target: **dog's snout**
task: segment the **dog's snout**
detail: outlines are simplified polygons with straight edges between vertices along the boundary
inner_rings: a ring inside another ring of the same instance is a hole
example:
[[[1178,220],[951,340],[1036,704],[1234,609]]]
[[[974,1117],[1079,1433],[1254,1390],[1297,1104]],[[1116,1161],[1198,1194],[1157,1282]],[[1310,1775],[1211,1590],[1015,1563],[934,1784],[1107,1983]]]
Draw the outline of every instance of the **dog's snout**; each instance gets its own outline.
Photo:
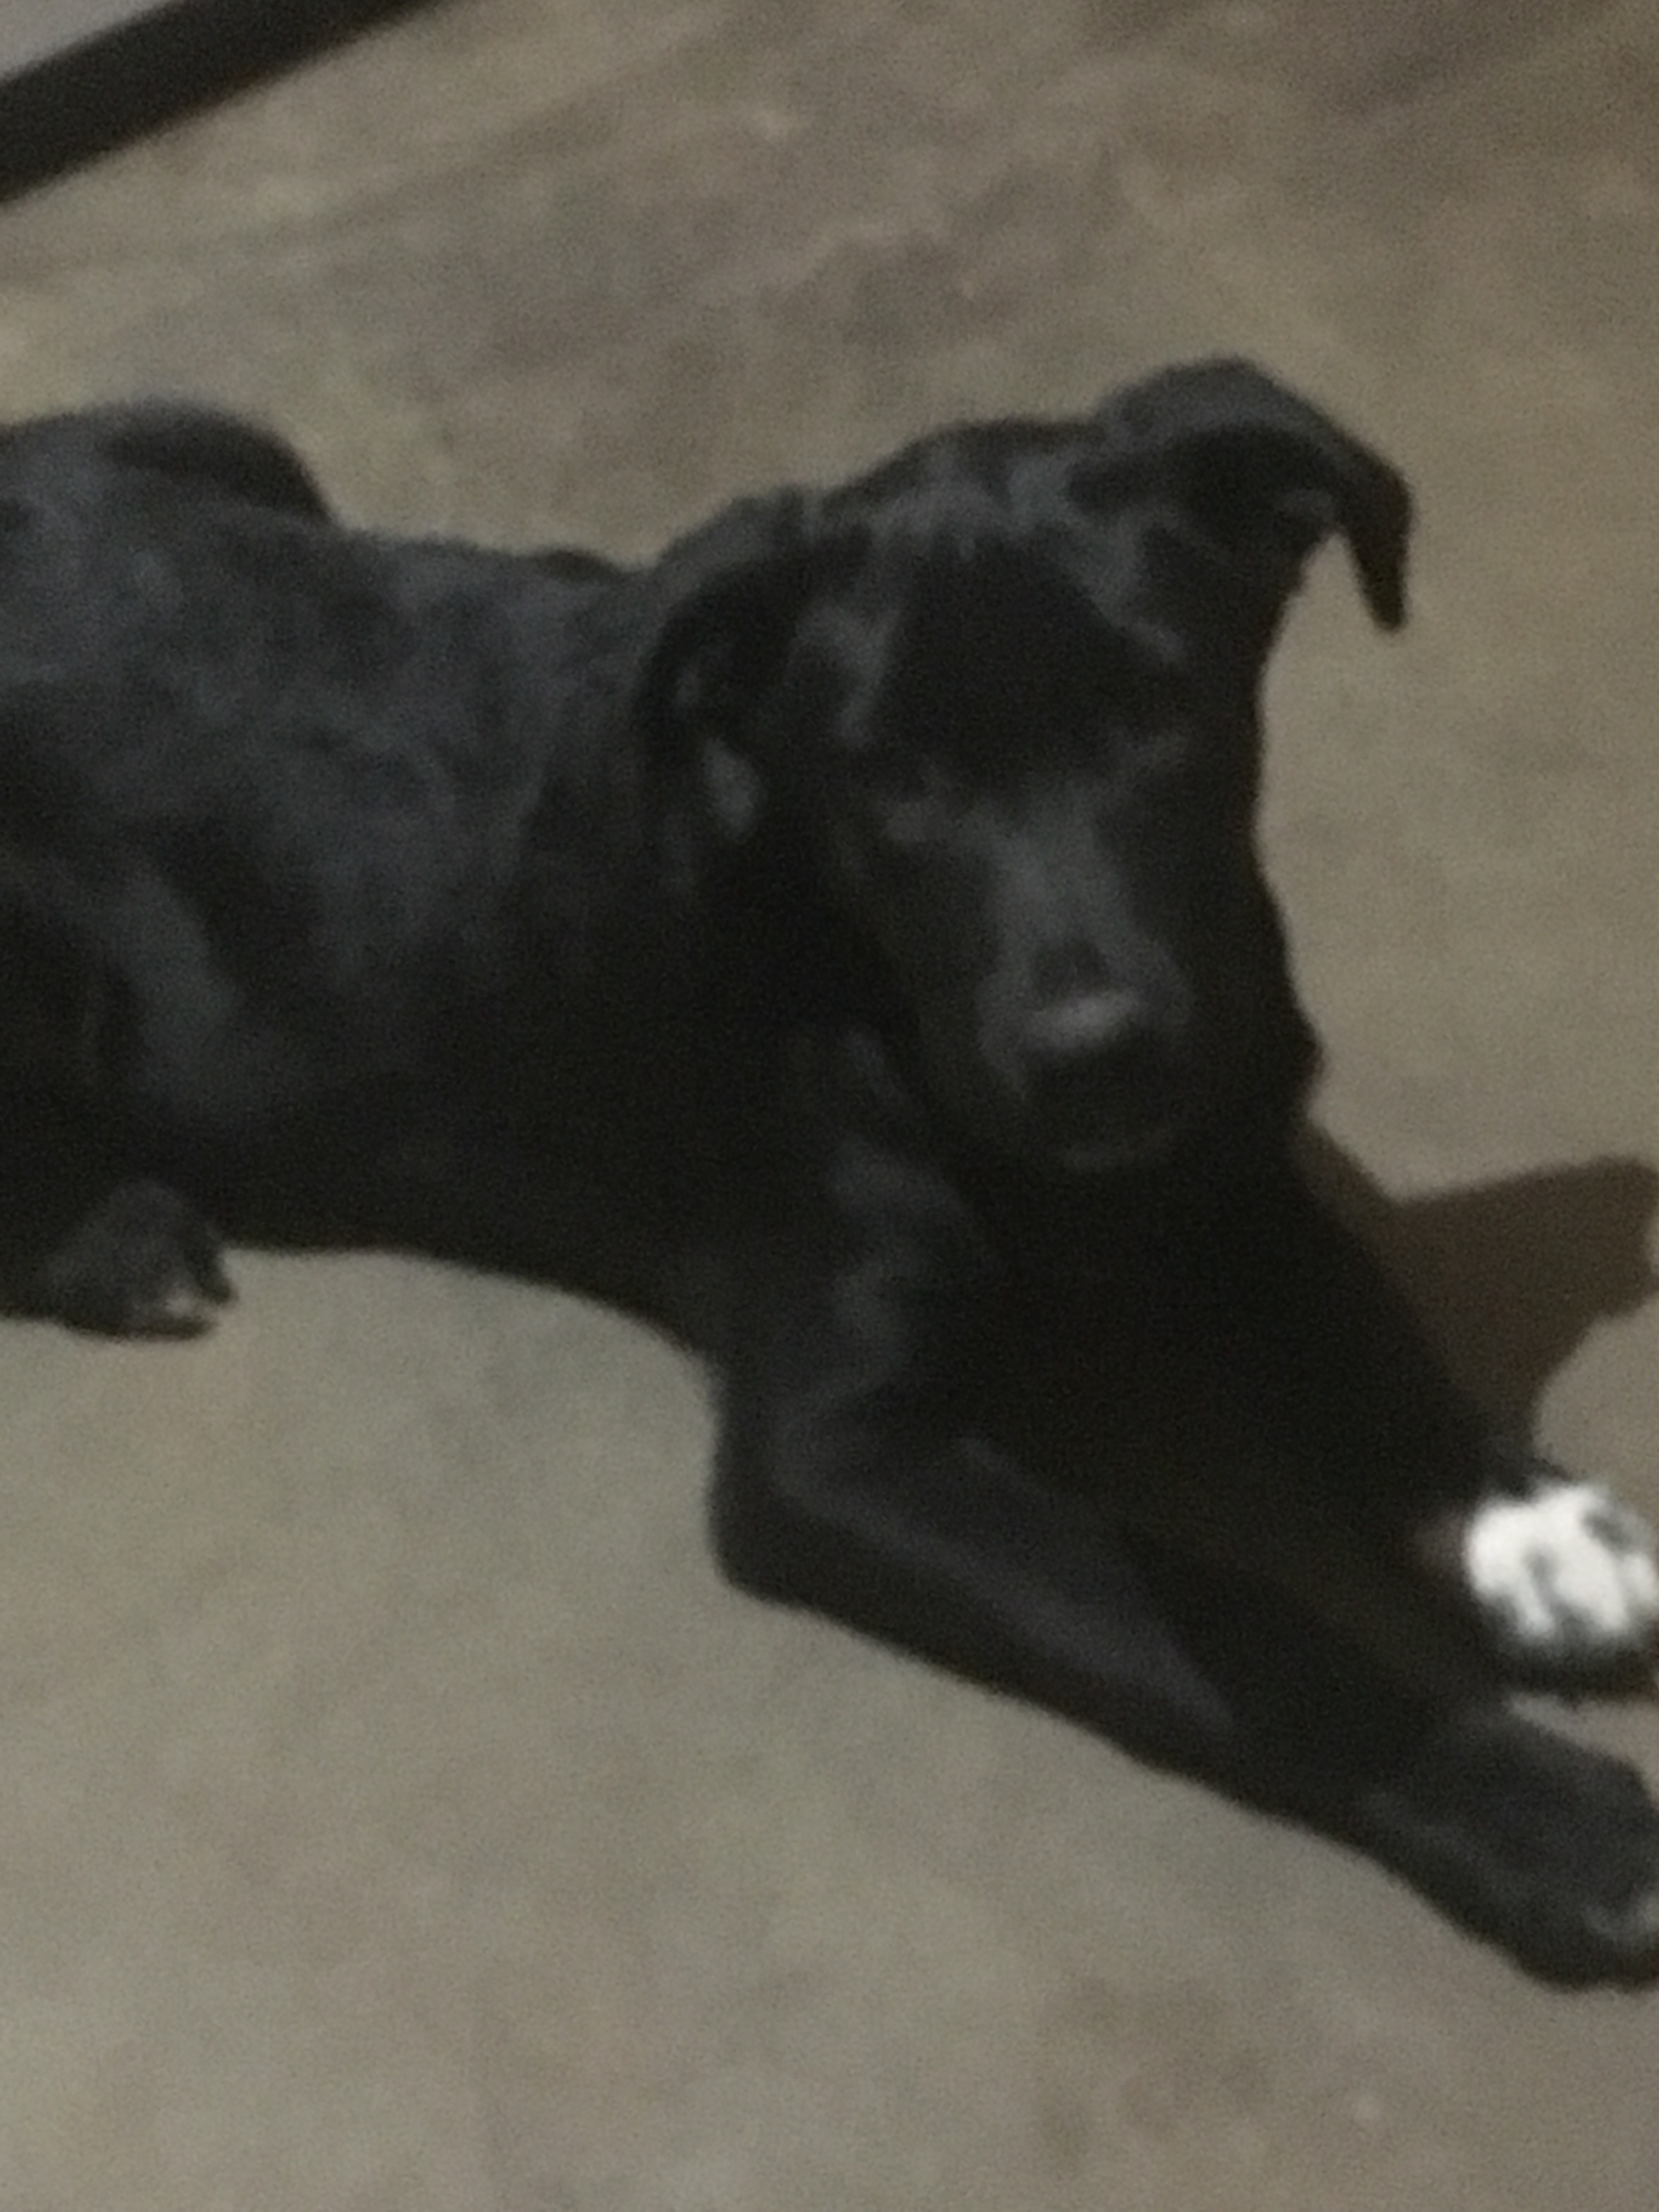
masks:
[[[1027,1036],[1028,1051],[1039,1066],[1057,1066],[1142,1049],[1151,1042],[1152,1024],[1142,1000],[1132,990],[1100,988],[1078,990],[1039,1006],[1030,1018]]]

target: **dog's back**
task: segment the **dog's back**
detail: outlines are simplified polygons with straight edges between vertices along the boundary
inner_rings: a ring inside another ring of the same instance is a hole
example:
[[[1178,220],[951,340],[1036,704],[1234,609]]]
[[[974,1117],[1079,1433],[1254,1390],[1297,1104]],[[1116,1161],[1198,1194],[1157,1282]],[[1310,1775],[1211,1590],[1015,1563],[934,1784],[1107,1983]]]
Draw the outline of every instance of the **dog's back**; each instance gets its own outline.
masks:
[[[212,414],[138,408],[56,420],[12,433],[0,446],[0,910],[23,939],[82,961],[101,978],[104,1057],[119,1055],[122,1087],[163,1118],[229,1122],[417,1064],[447,1003],[463,991],[489,994],[530,813],[544,801],[575,619],[605,580],[446,544],[398,544],[331,524],[301,463],[264,434]]]

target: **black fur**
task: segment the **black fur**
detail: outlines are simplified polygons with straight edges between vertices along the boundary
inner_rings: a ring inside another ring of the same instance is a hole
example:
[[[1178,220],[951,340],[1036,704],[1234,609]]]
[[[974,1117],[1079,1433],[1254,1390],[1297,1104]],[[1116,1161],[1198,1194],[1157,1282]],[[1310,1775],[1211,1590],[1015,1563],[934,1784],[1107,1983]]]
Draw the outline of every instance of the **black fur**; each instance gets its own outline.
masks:
[[[100,1330],[192,1328],[228,1292],[208,1218],[238,1234],[390,1241],[572,1281],[666,1320],[711,1355],[721,1381],[713,1529],[729,1575],[1075,1715],[1158,1759],[1358,1844],[1541,1973],[1639,1978],[1659,1962],[1659,1818],[1632,1772],[1510,1715],[1453,1577],[1435,1577],[1434,1532],[1541,1464],[1455,1391],[1365,1255],[1310,1198],[1293,1156],[1315,1052],[1254,846],[1259,678],[1305,558],[1340,533],[1378,621],[1401,619],[1409,502],[1398,475],[1306,404],[1243,364],[1208,363],[1154,376],[1081,421],[978,425],[928,438],[847,488],[743,501],[641,571],[563,552],[533,559],[355,534],[331,522],[304,468],[264,434],[188,408],[114,409],[21,427],[0,447],[0,916],[15,1305]],[[1431,1668],[1376,1651],[1366,1581],[1438,1651]]]

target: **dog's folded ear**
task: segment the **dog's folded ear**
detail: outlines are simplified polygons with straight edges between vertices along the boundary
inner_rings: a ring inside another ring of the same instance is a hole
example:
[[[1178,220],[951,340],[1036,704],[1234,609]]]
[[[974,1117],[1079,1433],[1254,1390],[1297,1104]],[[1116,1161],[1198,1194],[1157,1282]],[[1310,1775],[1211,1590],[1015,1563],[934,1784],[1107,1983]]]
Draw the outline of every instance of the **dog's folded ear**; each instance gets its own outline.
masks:
[[[659,759],[671,754],[692,758],[714,818],[732,836],[746,836],[763,811],[765,781],[752,743],[761,708],[786,659],[809,582],[812,544],[805,495],[788,490],[739,501],[668,550],[653,573],[652,608],[634,685],[635,720]]]
[[[1340,532],[1348,544],[1368,607],[1379,625],[1396,629],[1405,618],[1407,552],[1412,520],[1410,493],[1399,471],[1309,402],[1245,361],[1212,360],[1168,368],[1107,398],[1094,418],[1106,436],[1106,468],[1118,481],[1153,470],[1200,527],[1256,573],[1281,604],[1295,586],[1307,558],[1328,537]]]

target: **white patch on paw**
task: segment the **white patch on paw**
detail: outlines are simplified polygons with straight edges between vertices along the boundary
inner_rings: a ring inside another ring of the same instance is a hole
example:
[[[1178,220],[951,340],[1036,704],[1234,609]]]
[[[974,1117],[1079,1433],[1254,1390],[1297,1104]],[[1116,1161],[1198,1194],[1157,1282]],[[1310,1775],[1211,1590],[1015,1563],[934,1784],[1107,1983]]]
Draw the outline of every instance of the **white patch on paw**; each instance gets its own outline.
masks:
[[[1469,1522],[1463,1543],[1463,1566],[1469,1589],[1507,1644],[1529,1656],[1545,1660],[1611,1660],[1640,1651],[1659,1632],[1659,1570],[1653,1536],[1644,1522],[1597,1485],[1564,1481],[1542,1487],[1528,1498],[1497,1498],[1479,1507]]]

